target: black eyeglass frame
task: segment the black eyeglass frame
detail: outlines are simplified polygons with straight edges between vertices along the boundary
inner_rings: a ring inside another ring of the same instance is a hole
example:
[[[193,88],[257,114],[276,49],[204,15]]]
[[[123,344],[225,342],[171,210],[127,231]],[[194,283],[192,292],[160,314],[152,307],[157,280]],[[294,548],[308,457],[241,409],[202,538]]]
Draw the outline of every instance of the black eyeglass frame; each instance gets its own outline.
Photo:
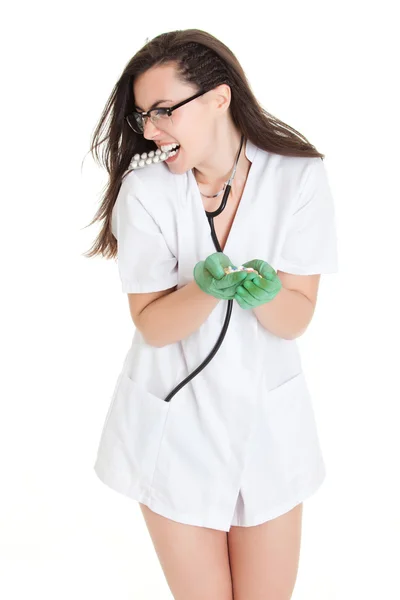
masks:
[[[165,111],[165,115],[171,116],[172,111],[180,107],[202,95],[204,95],[208,90],[205,91],[201,91],[197,93],[189,98],[182,101],[171,107],[157,107],[144,112],[134,111],[125,116],[125,120],[128,124],[131,129],[136,133],[143,133],[144,129],[144,125],[141,132],[135,131],[127,119],[132,116],[135,120],[139,129],[141,128],[137,121],[134,115],[140,115],[143,120],[147,117],[150,117],[150,112],[162,110]]]

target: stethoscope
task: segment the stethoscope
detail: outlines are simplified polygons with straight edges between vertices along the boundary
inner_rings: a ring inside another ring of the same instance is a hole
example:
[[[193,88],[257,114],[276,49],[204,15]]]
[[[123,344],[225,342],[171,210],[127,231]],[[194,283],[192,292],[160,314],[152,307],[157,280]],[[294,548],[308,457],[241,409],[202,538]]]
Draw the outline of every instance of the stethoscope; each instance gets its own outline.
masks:
[[[226,334],[230,320],[233,306],[233,299],[228,300],[228,301],[225,319],[220,335],[214,347],[211,352],[205,360],[189,375],[170,392],[164,401],[169,402],[173,396],[198,374],[203,370],[216,354],[220,347]],[[244,136],[242,135],[239,149],[231,176],[226,186],[221,204],[217,210],[213,211],[205,211],[208,219],[211,231],[211,235],[217,252],[222,252],[222,249],[220,245],[215,231],[213,219],[221,213],[226,206],[227,201],[231,188],[231,184],[234,178],[236,172],[237,166],[244,140]]]

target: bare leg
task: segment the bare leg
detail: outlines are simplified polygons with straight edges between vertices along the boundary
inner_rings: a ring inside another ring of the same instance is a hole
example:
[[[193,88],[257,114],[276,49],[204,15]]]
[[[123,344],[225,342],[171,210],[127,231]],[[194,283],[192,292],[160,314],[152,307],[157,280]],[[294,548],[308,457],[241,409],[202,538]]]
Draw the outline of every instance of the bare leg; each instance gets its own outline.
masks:
[[[179,523],[164,517],[150,510],[146,505],[139,503],[151,538],[169,587],[175,600],[233,600],[227,540],[227,532],[208,528]]]
[[[296,582],[299,561],[303,505],[301,503],[290,511],[276,518],[256,526],[250,527],[232,526],[228,534],[228,544],[232,576],[234,600],[290,600]]]

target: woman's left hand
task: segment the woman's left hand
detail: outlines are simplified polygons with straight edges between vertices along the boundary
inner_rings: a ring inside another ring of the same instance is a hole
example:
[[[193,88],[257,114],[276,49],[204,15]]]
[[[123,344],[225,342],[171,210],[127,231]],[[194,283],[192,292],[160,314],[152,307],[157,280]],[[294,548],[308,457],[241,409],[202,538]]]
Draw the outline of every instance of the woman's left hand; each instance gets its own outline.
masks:
[[[235,299],[243,309],[252,309],[270,301],[275,297],[282,288],[282,284],[276,272],[271,265],[264,260],[255,259],[243,264],[244,267],[250,267],[258,271],[262,278],[256,274],[249,272],[247,278],[237,288],[235,295]]]

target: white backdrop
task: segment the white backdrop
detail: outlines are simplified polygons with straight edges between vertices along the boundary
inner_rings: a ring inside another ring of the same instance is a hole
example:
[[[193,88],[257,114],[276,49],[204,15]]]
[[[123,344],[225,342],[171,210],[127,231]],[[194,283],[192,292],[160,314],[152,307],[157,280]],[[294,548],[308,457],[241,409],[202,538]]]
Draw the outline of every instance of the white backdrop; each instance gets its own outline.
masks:
[[[121,294],[116,262],[83,257],[98,231],[98,225],[86,228],[97,208],[107,177],[87,154],[90,137],[111,90],[130,57],[150,38],[172,29],[200,28],[216,36],[231,48],[243,66],[255,94],[266,109],[304,134],[326,156],[325,163],[336,206],[340,273],[322,276],[316,312],[308,330],[298,341],[314,404],[328,476],[318,493],[305,502],[300,566],[293,600],[353,600],[357,598],[400,598],[400,585],[395,573],[400,562],[399,473],[399,284],[399,121],[398,68],[399,42],[394,2],[271,2],[238,4],[171,2],[116,2],[20,3],[3,11],[2,60],[2,262],[1,329],[2,357],[0,433],[0,595],[7,600],[39,598],[43,600],[172,599],[137,503],[105,487],[92,471],[98,443],[114,384],[134,332],[126,295]]]

